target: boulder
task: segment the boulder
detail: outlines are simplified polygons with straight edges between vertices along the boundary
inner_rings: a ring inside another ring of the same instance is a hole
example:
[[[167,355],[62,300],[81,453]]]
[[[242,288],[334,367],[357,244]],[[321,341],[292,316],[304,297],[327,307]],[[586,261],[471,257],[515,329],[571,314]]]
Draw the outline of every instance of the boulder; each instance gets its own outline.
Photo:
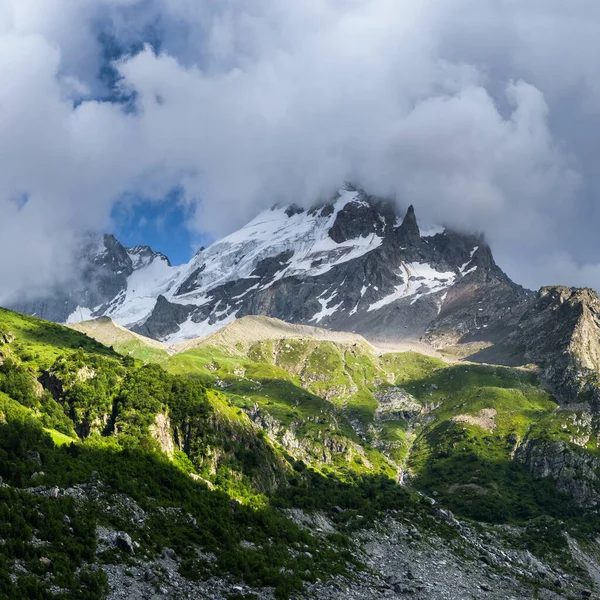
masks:
[[[134,546],[131,537],[125,532],[121,531],[116,534],[114,542],[117,547],[121,550],[129,554],[134,554]]]

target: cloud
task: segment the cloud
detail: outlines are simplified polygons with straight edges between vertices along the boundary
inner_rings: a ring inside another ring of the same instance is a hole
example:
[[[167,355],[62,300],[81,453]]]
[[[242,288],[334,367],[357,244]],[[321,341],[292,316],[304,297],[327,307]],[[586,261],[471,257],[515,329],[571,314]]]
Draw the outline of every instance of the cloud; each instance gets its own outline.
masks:
[[[309,0],[299,3],[253,0],[190,2],[186,0],[5,0],[0,8],[0,79],[10,84],[0,87],[0,256],[11,258],[0,261],[1,300],[19,287],[44,286],[69,270],[68,258],[81,231],[109,227],[112,206],[138,194],[161,200],[174,185],[182,188],[193,231],[219,235],[240,225],[258,210],[279,201],[310,204],[350,178],[374,192],[395,195],[401,204],[415,203],[419,215],[457,227],[485,231],[511,276],[534,287],[559,276],[563,282],[600,286],[600,271],[581,236],[598,222],[579,215],[592,206],[600,185],[594,171],[599,148],[591,127],[600,120],[596,30],[600,17],[596,3],[579,0],[567,9],[555,0],[526,3],[459,0]],[[102,69],[108,67],[101,34],[109,36],[120,48],[131,49],[112,64],[118,75],[118,91],[103,89]],[[104,100],[122,94],[131,99],[128,106]],[[549,31],[562,43],[548,42]],[[161,42],[150,47],[149,36]]]

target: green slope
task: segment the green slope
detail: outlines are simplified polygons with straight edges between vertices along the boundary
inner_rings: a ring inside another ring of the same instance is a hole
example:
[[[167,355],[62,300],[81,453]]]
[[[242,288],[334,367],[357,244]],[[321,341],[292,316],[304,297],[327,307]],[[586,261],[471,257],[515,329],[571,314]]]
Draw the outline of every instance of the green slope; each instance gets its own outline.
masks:
[[[549,479],[535,481],[525,467],[513,459],[516,446],[530,439],[559,439],[571,444],[585,433],[585,452],[597,453],[597,437],[587,435],[576,411],[560,411],[531,371],[469,364],[451,364],[412,352],[379,355],[359,340],[320,340],[304,336],[251,340],[243,349],[207,345],[171,356],[152,346],[149,351],[116,345],[122,355],[77,331],[0,309],[0,475],[8,486],[0,488],[1,535],[7,542],[0,546],[0,597],[46,598],[49,581],[66,590],[64,598],[102,598],[106,590],[105,576],[88,565],[129,560],[115,548],[96,553],[95,527],[100,526],[129,532],[144,556],[155,556],[168,546],[189,557],[180,567],[189,578],[228,574],[256,585],[274,586],[278,598],[286,598],[306,582],[344,571],[353,560],[346,535],[318,538],[298,528],[280,512],[280,508],[320,509],[335,519],[341,529],[357,527],[357,513],[368,523],[385,510],[399,510],[409,522],[429,522],[440,535],[450,535],[427,499],[395,484],[400,472],[415,490],[424,491],[461,516],[488,522],[518,523],[545,516],[562,521],[574,536],[597,535],[600,522],[596,514],[574,507]],[[66,496],[55,503],[28,490],[37,486],[86,490],[78,504]],[[134,524],[124,511],[107,511],[113,505],[138,505],[146,514],[144,524]],[[43,551],[54,565],[50,580],[40,564]],[[15,555],[21,556],[26,570],[13,578]],[[198,548],[215,556],[210,564],[195,556]],[[67,522],[74,523],[68,542],[61,544]],[[560,543],[549,536],[545,548]]]
[[[47,368],[54,360],[64,352],[81,348],[88,352],[102,356],[113,357],[117,356],[116,352],[87,336],[62,326],[26,315],[22,315],[6,309],[0,308],[0,337],[11,333],[15,336],[15,340],[10,346],[11,351],[15,352],[24,361],[39,369]]]
[[[206,385],[215,373],[198,365],[199,378],[168,372],[156,364],[141,365],[128,354],[123,356],[76,331],[4,310],[0,311],[0,476],[6,485],[0,489],[1,534],[5,542],[0,547],[0,597],[46,599],[51,584],[63,589],[63,598],[101,598],[107,590],[104,572],[85,565],[127,561],[127,556],[116,550],[97,552],[94,531],[98,525],[129,532],[144,556],[153,557],[167,546],[191,558],[181,564],[181,572],[192,579],[213,574],[242,578],[251,585],[273,586],[279,599],[302,587],[302,579],[326,578],[345,569],[352,556],[344,549],[345,539],[318,540],[285,518],[273,505],[294,507],[307,504],[324,507],[334,495],[339,504],[366,512],[384,509],[372,502],[373,490],[393,486],[386,494],[387,505],[428,512],[427,504],[421,504],[385,476],[387,461],[373,449],[361,450],[360,441],[346,424],[340,431],[340,440],[346,431],[357,451],[374,455],[372,468],[356,463],[353,455],[332,464],[327,478],[318,475],[284,450],[279,441],[266,435],[232,399],[241,397]],[[287,402],[302,395],[310,412],[330,406],[325,401],[309,394],[288,379],[286,394],[279,394],[275,379],[286,372],[270,365],[253,363],[249,373],[265,382],[264,396]],[[98,491],[78,502],[61,495],[55,503],[26,489],[93,489],[101,481]],[[146,516],[144,526],[133,526],[126,514],[109,509],[121,495],[142,508]],[[214,554],[217,562],[208,564],[196,558],[195,547]],[[166,507],[190,516],[182,519],[167,518]],[[14,557],[20,556],[20,571],[15,572]],[[161,421],[168,439],[159,435]],[[320,486],[312,491],[306,486],[313,482]],[[65,535],[66,522],[74,532]],[[238,502],[232,512],[231,498]]]

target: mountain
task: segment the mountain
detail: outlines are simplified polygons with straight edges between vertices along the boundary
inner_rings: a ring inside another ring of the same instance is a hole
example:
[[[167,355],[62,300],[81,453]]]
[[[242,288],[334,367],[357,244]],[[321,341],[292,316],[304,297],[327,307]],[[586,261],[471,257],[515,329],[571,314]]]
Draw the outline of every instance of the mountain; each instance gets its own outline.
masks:
[[[12,308],[59,322],[79,321],[104,315],[145,336],[171,343],[204,335],[244,315],[264,315],[292,322],[360,333],[372,339],[416,339],[442,323],[452,338],[512,320],[532,294],[512,282],[495,263],[490,249],[481,235],[464,234],[439,227],[420,229],[412,206],[401,219],[394,204],[346,185],[332,200],[308,210],[294,206],[273,208],[263,212],[244,227],[199,252],[187,265],[171,267],[167,258],[146,247],[124,248],[112,235],[88,244],[81,254],[82,273],[70,288],[33,302],[14,302]]]
[[[125,248],[112,236],[85,238],[71,283],[39,300],[14,304],[69,327],[0,308],[0,508],[3,542],[0,546],[0,597],[23,598],[187,597],[284,599],[323,598],[543,598],[555,600],[598,597],[600,574],[600,300],[593,290],[553,286],[534,293],[517,286],[499,269],[483,236],[421,227],[411,206],[400,219],[393,204],[346,186],[331,201],[310,209],[274,207],[177,268],[147,247]],[[385,351],[392,348],[429,348],[429,354]]]
[[[151,310],[155,304],[157,295],[167,290],[175,272],[167,257],[154,251],[149,246],[138,246],[131,248],[124,248],[113,235],[86,235],[75,261],[75,270],[70,279],[57,288],[51,289],[37,298],[24,300],[15,299],[10,305],[21,312],[59,323],[70,323],[82,321],[93,316],[113,316],[122,324],[131,324],[142,314]]]
[[[600,302],[594,291],[552,287],[533,293],[513,283],[494,261],[492,252],[481,235],[461,233],[438,227],[419,227],[413,206],[400,218],[395,204],[346,185],[330,201],[307,210],[294,206],[265,210],[244,227],[196,254],[188,264],[173,267],[165,256],[146,247],[125,248],[112,236],[88,237],[79,255],[79,269],[72,282],[34,301],[15,301],[11,308],[55,321],[71,323],[104,316],[140,335],[159,341],[169,346],[206,336],[244,316],[262,315],[299,325],[354,332],[378,344],[417,339],[452,357],[508,366],[538,365],[543,380],[563,402],[595,400],[600,379]]]
[[[540,376],[561,403],[566,404],[575,402],[584,403],[588,410],[598,411],[600,398],[600,300],[595,290],[571,288],[563,286],[548,286],[541,289],[525,303],[512,308],[512,316],[481,330],[471,330],[462,335],[453,346],[447,346],[445,350],[450,354],[472,361],[513,366],[537,365]],[[439,347],[448,341],[448,334],[442,334],[444,328],[452,330],[450,326],[441,319],[426,334],[423,340]]]
[[[72,329],[92,338],[124,355],[131,356],[140,360],[146,361],[152,358],[156,363],[166,358],[175,351],[167,344],[137,334],[123,327],[108,317],[100,317],[95,319],[73,323],[67,326]]]

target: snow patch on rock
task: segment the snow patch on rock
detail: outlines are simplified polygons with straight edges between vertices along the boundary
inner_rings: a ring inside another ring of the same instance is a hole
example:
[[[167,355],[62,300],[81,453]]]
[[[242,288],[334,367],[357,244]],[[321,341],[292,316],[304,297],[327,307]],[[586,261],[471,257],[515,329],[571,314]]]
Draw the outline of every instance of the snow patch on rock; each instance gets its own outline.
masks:
[[[402,263],[401,267],[403,274],[404,280],[400,285],[396,286],[394,292],[384,297],[380,300],[370,305],[368,309],[369,312],[378,310],[396,301],[406,298],[413,297],[411,303],[412,305],[421,297],[442,291],[452,286],[456,278],[455,272],[440,272],[435,270],[429,264],[413,262],[415,263]]]

